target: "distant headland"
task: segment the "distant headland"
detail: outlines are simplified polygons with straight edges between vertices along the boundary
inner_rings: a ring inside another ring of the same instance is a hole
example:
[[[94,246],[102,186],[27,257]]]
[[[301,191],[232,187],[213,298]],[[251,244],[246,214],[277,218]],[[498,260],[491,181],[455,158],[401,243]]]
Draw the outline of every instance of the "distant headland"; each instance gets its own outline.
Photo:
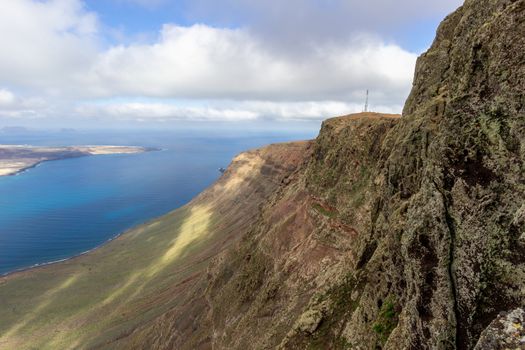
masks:
[[[45,161],[57,160],[71,158],[95,155],[116,154],[129,154],[140,153],[158,150],[153,148],[134,146],[79,146],[57,147],[46,147],[23,145],[0,145],[0,176],[14,175],[33,167]]]

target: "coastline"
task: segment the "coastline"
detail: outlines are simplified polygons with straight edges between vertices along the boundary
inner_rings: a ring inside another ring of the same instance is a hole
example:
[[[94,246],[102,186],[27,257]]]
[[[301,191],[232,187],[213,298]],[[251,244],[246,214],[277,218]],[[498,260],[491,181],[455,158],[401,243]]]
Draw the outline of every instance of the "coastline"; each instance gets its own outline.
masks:
[[[0,284],[2,279],[6,279],[12,276],[26,272],[53,265],[72,260],[86,255],[102,247],[115,240],[129,231],[132,228],[130,228],[110,238],[104,242],[97,246],[88,250],[74,255],[69,257],[51,261],[42,263],[38,263],[30,266],[20,268],[0,274]],[[145,223],[142,223],[138,225],[139,227]]]
[[[173,298],[174,293],[180,294],[184,290],[192,290],[206,273],[206,266],[229,246],[233,245],[258,217],[254,213],[282,182],[302,164],[310,142],[301,142],[270,146],[239,154],[229,164],[226,172],[185,204],[172,211],[131,227],[91,250],[63,259],[12,271],[0,277],[0,298],[7,307],[0,320],[0,328],[7,329],[0,337],[3,346],[10,348],[25,348],[25,344],[39,348],[66,348],[79,346],[94,347],[111,343],[116,337],[151,321],[184,302],[186,294]],[[49,320],[66,320],[59,327]],[[146,296],[158,295],[152,304]],[[81,326],[87,321],[93,321],[88,329]],[[124,314],[113,310],[126,310]],[[257,190],[262,186],[267,190]]]
[[[51,261],[42,263],[35,264],[30,266],[20,268],[7,272],[0,274],[0,283],[9,278],[19,274],[36,270],[46,267],[69,261],[71,261],[86,255],[103,247],[124,235],[130,230],[145,224],[148,222],[145,222],[127,229],[119,233],[97,246],[88,250],[74,255],[69,257]],[[155,218],[151,220],[158,219]]]
[[[56,147],[40,147],[21,145],[0,145],[0,178],[6,176],[14,176],[36,167],[42,163],[48,161],[62,160],[72,158],[77,158],[89,156],[117,154],[136,154],[154,151],[158,151],[159,149],[150,147],[134,146],[112,146],[108,145],[100,146],[78,146]],[[3,159],[3,153],[7,153],[9,157]],[[19,157],[16,156],[16,152],[20,153]]]
[[[137,154],[163,150],[158,148],[137,146],[75,146],[71,147],[53,148],[67,150],[72,149],[76,150],[81,149],[89,149],[91,152],[86,152],[74,154],[67,154],[61,157],[45,159],[39,159],[26,165],[20,167],[10,172],[2,173],[2,160],[0,156],[0,178],[5,177],[17,176],[38,166],[45,162],[78,158],[101,155],[132,154]],[[178,208],[175,208],[163,214],[149,219],[134,225],[123,230],[96,246],[92,248],[65,258],[39,263],[2,273],[0,273],[0,284],[4,282],[9,278],[16,275],[72,260],[82,257],[114,241],[132,230],[152,222]],[[39,147],[28,146],[0,145],[0,149],[10,147],[21,149],[38,149]],[[112,148],[120,151],[112,152],[107,150]],[[106,151],[104,152],[95,153],[93,150],[101,151],[101,149]]]
[[[199,199],[201,195],[220,182],[225,175],[223,174],[217,178],[214,182],[197,194],[186,203],[178,207],[173,208],[162,214],[148,219],[122,230],[98,245],[85,251],[72,255],[68,257],[41,263],[39,263],[2,273],[0,273],[0,285],[6,283],[11,279],[38,271],[44,269],[59,266],[63,263],[73,263],[77,260],[87,256],[100,250],[120,239],[124,238],[128,235],[144,227],[149,226],[171,214],[182,209],[187,206],[189,206],[195,201]],[[132,146],[145,150],[137,153],[141,153],[155,151],[165,151],[165,149],[159,148]],[[14,176],[38,166],[48,160],[43,160],[14,174],[7,176]],[[259,151],[259,148],[254,148],[240,153],[242,154]],[[73,157],[65,157],[58,159],[53,159],[49,160],[64,160]],[[85,154],[74,158],[77,158],[89,156],[93,154]],[[289,144],[287,143],[269,144],[267,147],[274,145]],[[227,168],[229,168],[235,159],[234,157]],[[105,155],[114,154],[124,154],[122,153],[109,153]],[[304,141],[295,141],[299,143]],[[1,180],[2,175],[0,175]]]
[[[4,173],[0,173],[0,177],[7,176],[14,176],[19,175],[24,172],[37,167],[44,162],[48,160],[42,160],[30,165],[16,169],[11,172]],[[62,160],[60,159],[55,159],[58,160]]]
[[[194,197],[187,203],[179,207],[171,209],[167,212],[134,225],[123,230],[96,246],[80,253],[72,255],[72,256],[60,259],[42,263],[34,264],[30,266],[20,268],[0,274],[0,284],[4,283],[7,279],[26,273],[62,263],[66,262],[70,262],[83,257],[100,249],[132,232],[132,231],[151,224],[165,216],[191,203],[196,197]]]
[[[2,273],[0,273],[0,285],[10,279],[23,274],[32,272],[44,268],[56,265],[61,263],[74,261],[98,250],[123,237],[137,229],[141,228],[141,227],[150,225],[156,221],[162,219],[163,217],[188,205],[200,195],[200,192],[186,203],[178,207],[173,208],[162,214],[148,219],[142,222],[133,225],[117,233],[105,241],[94,247],[85,251],[61,259],[35,264],[10,271]],[[7,176],[15,176],[25,171],[37,166],[46,161],[40,161],[40,162],[18,172],[10,175],[4,175]],[[144,152],[163,151],[166,149],[147,147],[142,147]],[[67,159],[66,157],[61,159],[54,159],[57,160]]]

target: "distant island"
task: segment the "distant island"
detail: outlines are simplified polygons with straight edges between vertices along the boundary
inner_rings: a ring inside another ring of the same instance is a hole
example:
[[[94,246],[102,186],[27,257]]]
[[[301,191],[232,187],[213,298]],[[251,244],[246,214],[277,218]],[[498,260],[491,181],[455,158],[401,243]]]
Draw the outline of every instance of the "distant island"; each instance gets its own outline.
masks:
[[[157,149],[134,146],[79,146],[57,147],[46,147],[22,145],[0,145],[0,176],[5,176],[17,174],[29,168],[34,167],[42,162],[47,161],[81,157],[93,155],[116,154],[130,154],[147,152],[156,150]]]

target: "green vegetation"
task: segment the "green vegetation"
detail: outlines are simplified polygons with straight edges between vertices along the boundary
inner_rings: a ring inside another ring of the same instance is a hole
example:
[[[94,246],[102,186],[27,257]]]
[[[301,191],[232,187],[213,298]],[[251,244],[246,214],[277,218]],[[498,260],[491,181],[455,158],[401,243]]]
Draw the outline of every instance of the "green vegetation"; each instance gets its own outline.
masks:
[[[218,223],[207,206],[196,206],[182,208],[158,220],[140,226],[90,254],[62,263],[43,268],[38,271],[14,275],[0,282],[0,303],[2,311],[0,318],[0,344],[10,348],[62,349],[96,344],[113,338],[133,327],[157,316],[175,306],[179,300],[165,292],[179,281],[188,278],[206,266],[207,261],[197,261],[193,256],[194,250],[202,248],[202,244],[211,238],[207,235]],[[154,298],[158,301],[153,305],[146,300]]]
[[[353,182],[349,194],[349,198],[351,199],[353,206],[357,208],[365,203],[366,196],[370,194],[366,191],[370,183],[370,169],[365,166],[361,166],[359,170],[359,175],[357,181]]]
[[[389,297],[383,304],[381,308],[377,319],[372,328],[374,332],[378,334],[380,343],[383,344],[386,342],[391,333],[397,325],[398,321],[398,315],[395,309],[395,303],[393,297]]]
[[[349,349],[349,344],[345,338],[341,335],[344,325],[341,321],[349,319],[359,304],[359,300],[360,296],[358,279],[349,273],[344,279],[342,283],[331,288],[325,296],[331,301],[331,306],[332,314],[326,321],[321,323],[316,337],[312,343],[312,349],[326,349],[327,342],[333,342],[332,349]],[[352,298],[353,293],[357,293],[357,297]]]
[[[323,215],[327,217],[332,218],[337,216],[337,212],[334,210],[330,210],[325,208],[319,204],[318,203],[314,203],[312,206],[312,208],[322,215]]]

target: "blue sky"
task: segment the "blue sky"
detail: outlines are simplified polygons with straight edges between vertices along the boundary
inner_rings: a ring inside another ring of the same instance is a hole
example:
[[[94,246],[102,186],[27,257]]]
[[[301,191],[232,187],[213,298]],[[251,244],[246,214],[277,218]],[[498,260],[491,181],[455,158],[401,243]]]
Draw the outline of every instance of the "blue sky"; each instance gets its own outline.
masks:
[[[112,28],[120,30],[130,38],[143,37],[154,37],[163,23],[176,23],[180,25],[187,26],[197,23],[207,24],[213,26],[234,28],[249,26],[249,23],[235,12],[226,18],[222,16],[215,17],[209,13],[192,10],[192,6],[188,5],[188,1],[162,1],[145,6],[139,2],[120,0],[93,0],[85,2],[87,9],[97,13],[102,23]],[[386,32],[385,39],[397,43],[407,50],[420,53],[427,49],[434,37],[437,26],[442,21],[445,11],[427,14],[424,18],[415,18],[392,27]],[[110,36],[107,38],[113,43],[119,42]],[[453,11],[453,5],[448,8]]]
[[[188,16],[187,7],[184,1],[174,1],[167,5],[148,7],[132,2],[109,0],[92,0],[85,3],[88,10],[96,12],[103,23],[114,28],[122,28],[131,34],[137,34],[147,32],[156,32],[163,23],[177,23],[181,25],[189,25],[193,24]]]
[[[0,125],[115,125],[171,125],[183,122],[206,121],[237,122],[271,121],[290,122],[319,121],[327,117],[361,111],[366,89],[370,89],[372,109],[385,112],[400,112],[410,89],[416,57],[431,44],[439,21],[461,4],[461,0],[370,0],[366,2],[355,0],[119,0],[18,0],[0,2],[0,44],[5,54],[0,56]]]

